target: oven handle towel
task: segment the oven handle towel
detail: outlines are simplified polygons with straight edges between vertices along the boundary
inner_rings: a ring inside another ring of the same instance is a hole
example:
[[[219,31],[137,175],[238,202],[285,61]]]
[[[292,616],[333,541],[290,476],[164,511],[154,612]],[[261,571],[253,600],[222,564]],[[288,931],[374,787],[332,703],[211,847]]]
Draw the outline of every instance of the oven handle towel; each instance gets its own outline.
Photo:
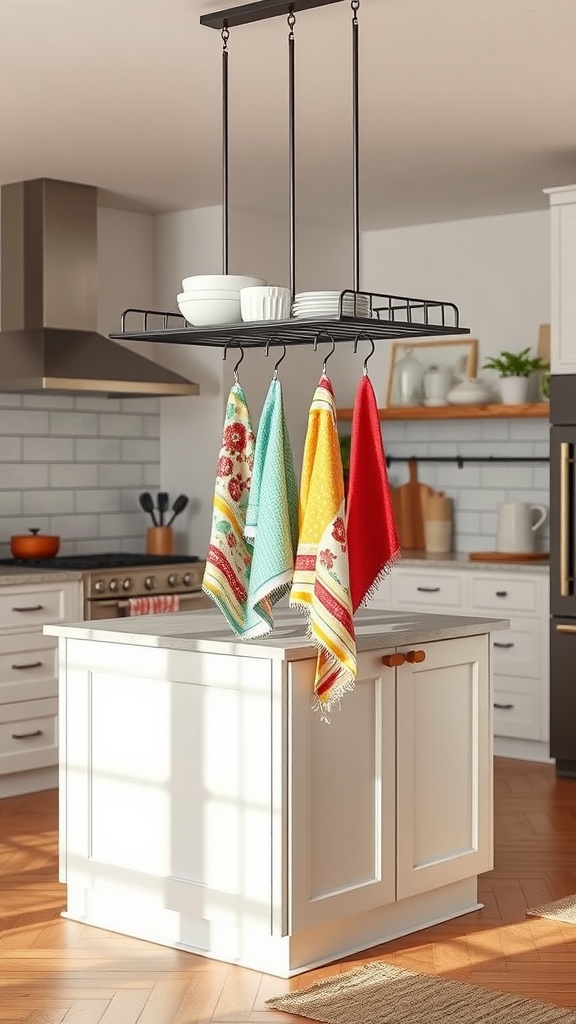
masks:
[[[180,604],[178,594],[167,594],[165,595],[159,595],[135,597],[130,597],[127,602],[129,616],[177,612]]]

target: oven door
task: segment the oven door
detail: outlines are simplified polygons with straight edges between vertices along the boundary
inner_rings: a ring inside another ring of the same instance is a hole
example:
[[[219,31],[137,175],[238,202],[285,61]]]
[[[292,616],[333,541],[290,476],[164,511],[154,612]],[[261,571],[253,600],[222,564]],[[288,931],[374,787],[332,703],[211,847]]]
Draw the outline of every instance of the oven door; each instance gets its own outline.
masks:
[[[87,620],[110,619],[114,618],[125,617],[129,616],[130,603],[128,599],[124,597],[90,600],[86,601],[86,607],[85,611]],[[212,601],[200,590],[179,595],[179,611],[194,611],[214,607]]]

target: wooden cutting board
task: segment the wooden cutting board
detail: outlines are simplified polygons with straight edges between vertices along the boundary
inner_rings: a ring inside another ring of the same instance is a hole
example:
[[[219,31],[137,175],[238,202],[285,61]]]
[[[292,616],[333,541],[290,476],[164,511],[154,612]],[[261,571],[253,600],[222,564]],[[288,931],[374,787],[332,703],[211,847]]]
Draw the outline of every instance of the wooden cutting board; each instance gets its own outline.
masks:
[[[425,546],[424,529],[424,507],[428,496],[434,492],[432,488],[424,484],[419,483],[417,475],[417,459],[409,459],[409,481],[405,484],[391,489],[393,506],[402,549],[424,550]]]
[[[526,562],[547,561],[550,556],[549,552],[506,553],[498,552],[479,551],[469,553],[469,560],[474,561],[509,562],[517,562],[519,563]]]

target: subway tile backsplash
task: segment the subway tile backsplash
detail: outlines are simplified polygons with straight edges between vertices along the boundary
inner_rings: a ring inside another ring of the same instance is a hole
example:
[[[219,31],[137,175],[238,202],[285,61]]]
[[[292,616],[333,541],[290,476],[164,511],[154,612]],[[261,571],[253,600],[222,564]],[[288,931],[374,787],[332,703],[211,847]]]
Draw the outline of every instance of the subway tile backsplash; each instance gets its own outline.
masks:
[[[137,500],[142,489],[158,490],[160,477],[159,455],[160,405],[159,399],[109,399],[95,395],[21,395],[0,393],[0,557],[9,557],[9,539],[12,534],[26,532],[32,527],[61,536],[61,553],[125,551],[144,552],[145,532],[149,523]]]
[[[484,420],[443,420],[388,421],[382,424],[385,452],[391,456],[463,456],[464,462],[461,469],[456,462],[438,463],[418,463],[419,481],[443,492],[454,499],[454,548],[458,551],[495,550],[497,503],[508,501],[519,501],[541,504],[549,508],[549,467],[547,462],[513,462],[514,458],[547,457],[549,452],[549,422],[545,419],[503,419]],[[390,482],[396,486],[408,481],[408,464],[392,463],[389,470]],[[549,550],[549,521],[537,533],[536,550]],[[488,456],[509,457],[509,462],[490,463]],[[466,455],[487,460],[470,463],[465,462]]]

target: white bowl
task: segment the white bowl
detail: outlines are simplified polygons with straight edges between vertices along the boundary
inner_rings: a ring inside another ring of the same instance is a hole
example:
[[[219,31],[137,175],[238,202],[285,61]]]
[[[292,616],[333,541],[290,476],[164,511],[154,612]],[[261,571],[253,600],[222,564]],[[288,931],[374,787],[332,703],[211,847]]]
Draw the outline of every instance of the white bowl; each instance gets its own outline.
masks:
[[[226,298],[224,299],[185,299],[178,302],[180,312],[192,326],[201,326],[215,324],[236,323],[241,321],[240,298]]]
[[[182,280],[182,288],[183,292],[192,291],[199,289],[219,289],[229,291],[237,291],[245,287],[266,285],[266,281],[255,277],[251,277],[235,275],[197,275],[186,278]]]
[[[192,301],[205,299],[216,300],[222,299],[227,300],[235,299],[239,302],[240,298],[240,290],[211,289],[186,291],[177,295],[177,302],[190,300]]]
[[[289,288],[273,286],[266,286],[262,287],[248,287],[240,290],[241,315],[244,322],[256,321],[279,320],[289,319],[291,308],[291,292]]]

